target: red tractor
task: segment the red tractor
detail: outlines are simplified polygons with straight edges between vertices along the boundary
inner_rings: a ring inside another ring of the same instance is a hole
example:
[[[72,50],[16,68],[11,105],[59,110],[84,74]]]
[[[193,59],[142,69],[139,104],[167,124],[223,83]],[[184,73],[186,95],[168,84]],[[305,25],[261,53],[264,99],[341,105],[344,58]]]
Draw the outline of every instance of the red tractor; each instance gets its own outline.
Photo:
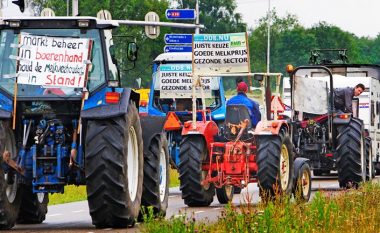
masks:
[[[293,146],[289,135],[290,130],[286,120],[277,120],[277,108],[271,108],[270,77],[277,76],[277,95],[273,98],[278,98],[278,88],[281,78],[281,74],[264,74],[255,74],[254,78],[260,82],[263,95],[264,110],[269,109],[274,110],[263,114],[262,119],[254,129],[252,126],[248,110],[245,105],[227,105],[226,119],[220,130],[212,120],[206,120],[207,113],[202,112],[202,120],[195,123],[189,121],[185,123],[182,131],[183,139],[181,143],[179,168],[181,185],[182,197],[188,206],[208,206],[213,200],[215,190],[220,203],[225,204],[232,200],[235,188],[240,189],[245,187],[250,183],[258,182],[261,197],[272,197],[277,194],[286,194],[295,193],[299,190],[301,199],[307,200],[310,198],[311,184],[310,168],[306,159],[301,158],[294,160]]]

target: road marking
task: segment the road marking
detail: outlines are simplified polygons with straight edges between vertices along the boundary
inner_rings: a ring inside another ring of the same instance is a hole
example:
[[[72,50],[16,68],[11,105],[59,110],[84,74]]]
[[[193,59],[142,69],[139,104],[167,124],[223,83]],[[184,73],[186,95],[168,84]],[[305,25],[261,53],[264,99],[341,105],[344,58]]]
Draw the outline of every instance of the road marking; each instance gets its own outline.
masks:
[[[193,212],[196,214],[206,212],[204,211],[195,211],[197,212]]]
[[[212,209],[217,210],[222,209],[222,207],[221,207],[217,207]]]
[[[178,197],[181,195],[170,195],[169,198]]]
[[[54,214],[46,215],[49,217],[53,217],[63,215],[61,214],[57,213],[59,214]]]
[[[71,212],[75,213],[86,212],[84,211],[86,210],[78,210],[74,211]]]

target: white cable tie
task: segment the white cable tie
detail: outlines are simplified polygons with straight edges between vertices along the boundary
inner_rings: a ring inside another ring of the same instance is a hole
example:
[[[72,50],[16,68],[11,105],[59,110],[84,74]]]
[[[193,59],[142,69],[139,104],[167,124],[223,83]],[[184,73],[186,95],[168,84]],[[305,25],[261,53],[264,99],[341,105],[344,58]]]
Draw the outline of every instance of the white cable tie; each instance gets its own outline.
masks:
[[[5,74],[1,77],[7,79],[16,78],[18,76],[15,72],[14,74]]]
[[[19,56],[11,55],[10,54],[9,59],[18,60],[20,60],[20,57]]]

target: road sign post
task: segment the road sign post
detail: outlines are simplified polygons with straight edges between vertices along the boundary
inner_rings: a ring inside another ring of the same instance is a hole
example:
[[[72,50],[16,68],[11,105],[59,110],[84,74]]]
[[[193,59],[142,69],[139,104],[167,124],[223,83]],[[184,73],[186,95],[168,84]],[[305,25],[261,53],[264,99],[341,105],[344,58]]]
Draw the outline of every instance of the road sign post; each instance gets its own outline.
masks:
[[[195,10],[193,9],[167,9],[166,12],[166,18],[170,20],[175,20],[177,19],[182,20],[194,20],[196,17]]]

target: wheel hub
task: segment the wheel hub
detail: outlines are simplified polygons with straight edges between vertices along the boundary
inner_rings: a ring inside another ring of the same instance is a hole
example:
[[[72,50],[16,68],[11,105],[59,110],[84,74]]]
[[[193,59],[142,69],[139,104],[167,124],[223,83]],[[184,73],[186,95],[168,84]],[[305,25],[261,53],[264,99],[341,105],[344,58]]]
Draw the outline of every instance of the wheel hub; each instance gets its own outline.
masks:
[[[283,191],[287,189],[288,184],[289,180],[289,176],[290,172],[289,170],[290,168],[289,153],[287,149],[286,145],[283,144],[281,148],[280,163],[280,175],[281,187]]]
[[[160,201],[163,202],[165,197],[167,180],[166,173],[167,175],[166,158],[165,150],[162,148],[161,148],[160,153],[160,182],[159,186],[160,196]]]
[[[138,182],[139,182],[138,178],[139,168],[139,155],[137,139],[136,132],[133,126],[129,127],[128,148],[127,160],[128,172],[128,188],[131,200],[134,201],[137,195]]]

